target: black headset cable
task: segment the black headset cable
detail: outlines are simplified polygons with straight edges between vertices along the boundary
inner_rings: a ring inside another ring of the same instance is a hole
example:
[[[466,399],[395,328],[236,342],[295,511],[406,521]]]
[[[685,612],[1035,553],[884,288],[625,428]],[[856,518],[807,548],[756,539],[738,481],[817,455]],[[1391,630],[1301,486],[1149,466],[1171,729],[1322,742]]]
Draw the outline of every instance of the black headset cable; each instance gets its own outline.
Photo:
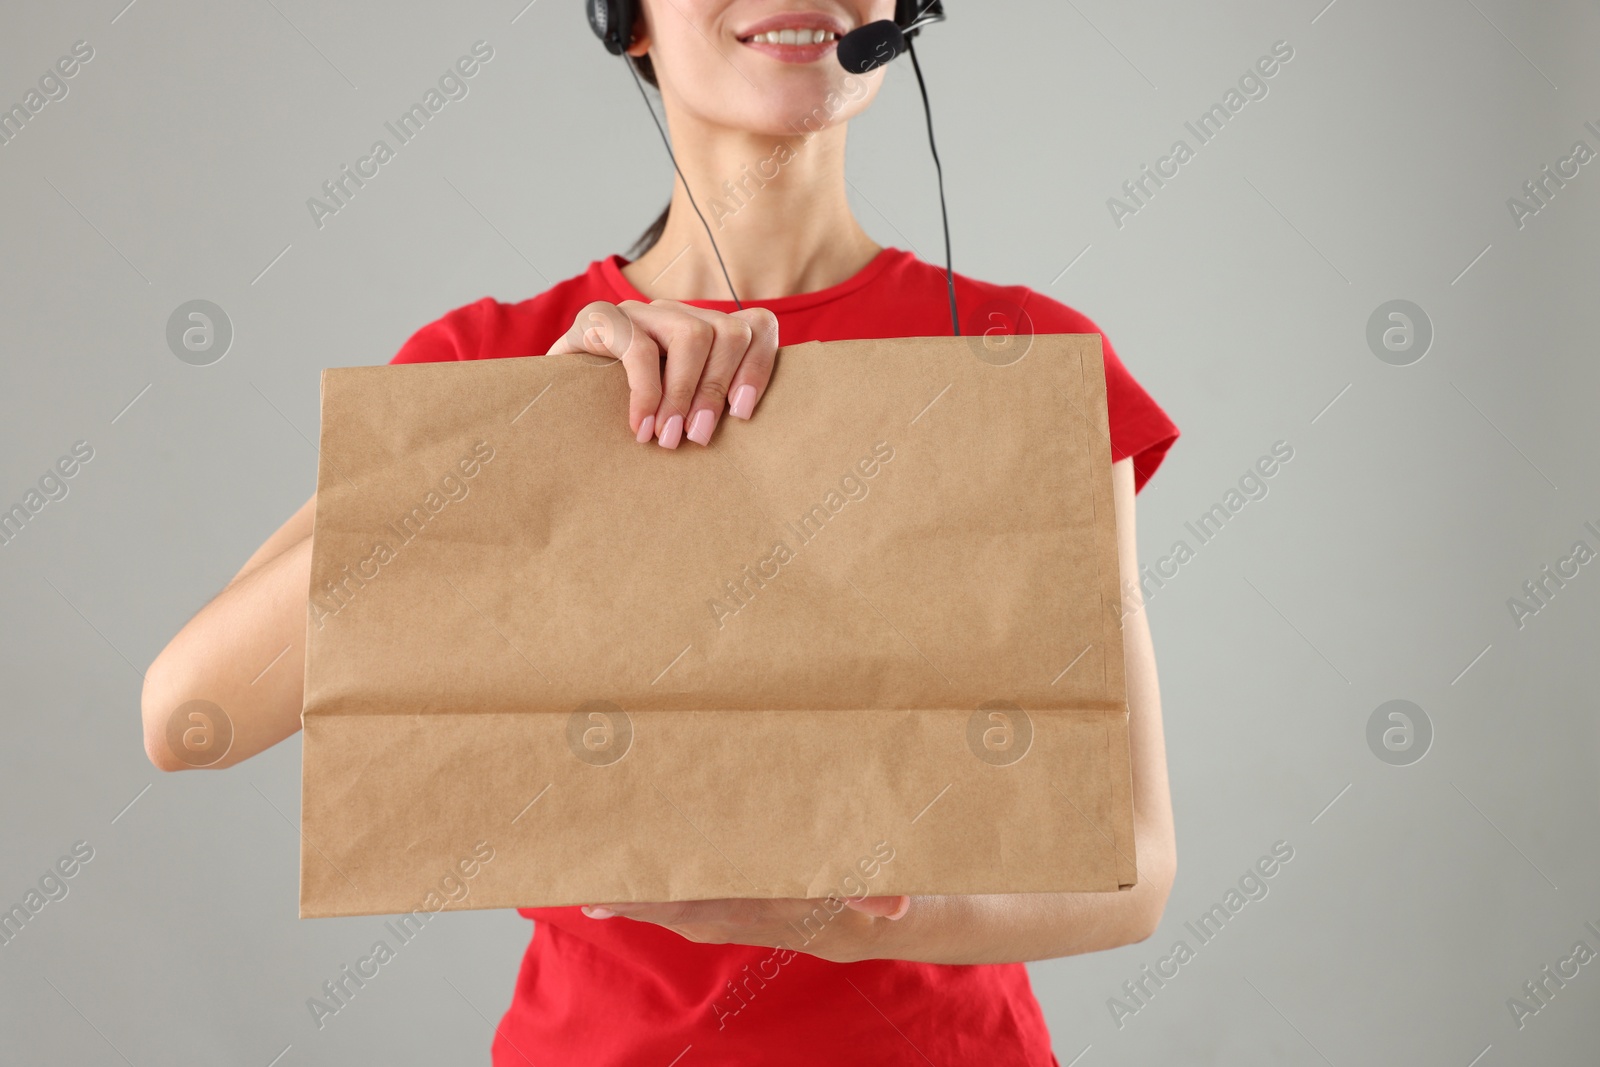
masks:
[[[926,118],[930,147],[937,175],[946,257],[946,277],[953,336],[961,336],[953,277],[953,264],[950,233],[941,166],[934,135],[931,107],[924,79],[912,39],[908,37],[906,41],[907,51],[911,59],[918,83]]]
[[[683,184],[690,203],[706,232],[733,301],[738,310],[744,310],[710,228],[694,198],[688,182],[677,162],[670,141],[660,120],[657,116],[631,58],[624,53],[623,60],[629,70],[662,140],[677,175]],[[947,228],[947,249],[948,245],[948,232]]]

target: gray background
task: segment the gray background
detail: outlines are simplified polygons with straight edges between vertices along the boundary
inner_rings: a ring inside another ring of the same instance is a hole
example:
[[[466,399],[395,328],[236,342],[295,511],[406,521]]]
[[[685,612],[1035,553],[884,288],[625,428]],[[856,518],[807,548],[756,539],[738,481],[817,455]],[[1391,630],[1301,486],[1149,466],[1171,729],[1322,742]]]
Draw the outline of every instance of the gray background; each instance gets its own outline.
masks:
[[[1505,602],[1600,520],[1595,454],[1597,161],[1519,231],[1505,201],[1600,123],[1600,12],[1592,3],[1466,0],[950,2],[952,20],[922,39],[945,157],[959,269],[976,277],[1028,284],[1093,315],[1186,434],[1140,502],[1141,555],[1152,561],[1279,439],[1296,458],[1152,600],[1179,834],[1180,872],[1162,929],[1146,944],[1031,967],[1062,1064],[1593,1064],[1600,1044],[1600,961],[1590,965],[1519,1031],[1505,1001],[1600,922],[1593,687],[1600,563],[1591,564],[1520,630]],[[12,2],[0,17],[0,102],[9,104],[79,38],[97,55],[0,155],[1,501],[7,507],[79,438],[96,457],[0,556],[4,738],[0,745],[0,900],[7,908],[80,838],[96,856],[0,956],[0,1061],[23,1064],[486,1062],[492,1022],[506,1006],[529,926],[512,912],[447,914],[319,1033],[304,1000],[373,940],[382,920],[296,920],[299,746],[292,741],[227,773],[162,776],[144,761],[138,726],[139,669],[313,487],[320,367],[381,362],[419,325],[484,294],[516,301],[626,245],[665,201],[668,167],[630,81],[588,36],[575,0],[315,4],[309,0]],[[908,65],[853,131],[849,170],[861,219],[879,241],[938,255],[937,203]],[[456,101],[319,232],[304,202],[480,37],[497,54]],[[1116,228],[1105,203],[1279,39],[1296,57],[1145,209]],[[1271,885],[1119,1030],[1106,1005],[1279,839],[1296,852]],[[228,356],[208,368],[180,363],[163,340],[169,313],[193,297],[217,301],[237,330]],[[1425,308],[1437,335],[1424,360],[1402,368],[1378,361],[1364,339],[1369,314],[1395,297]],[[1420,704],[1436,730],[1431,752],[1411,767],[1381,763],[1365,741],[1371,711],[1394,697]]]

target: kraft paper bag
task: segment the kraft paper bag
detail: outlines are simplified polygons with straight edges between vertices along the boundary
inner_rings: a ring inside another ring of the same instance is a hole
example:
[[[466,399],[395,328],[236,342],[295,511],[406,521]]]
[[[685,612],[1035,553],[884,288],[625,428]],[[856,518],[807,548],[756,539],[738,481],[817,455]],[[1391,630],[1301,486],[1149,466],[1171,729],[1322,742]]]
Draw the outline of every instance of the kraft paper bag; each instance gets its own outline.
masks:
[[[724,418],[710,447],[640,445],[626,429],[627,385],[621,364],[588,356],[553,356],[325,371],[303,718],[302,916],[717,898],[1116,891],[1136,882],[1120,603],[1103,364],[1098,335],[1017,338],[1003,362],[979,340],[948,338],[811,343],[781,349],[772,383],[752,422]]]

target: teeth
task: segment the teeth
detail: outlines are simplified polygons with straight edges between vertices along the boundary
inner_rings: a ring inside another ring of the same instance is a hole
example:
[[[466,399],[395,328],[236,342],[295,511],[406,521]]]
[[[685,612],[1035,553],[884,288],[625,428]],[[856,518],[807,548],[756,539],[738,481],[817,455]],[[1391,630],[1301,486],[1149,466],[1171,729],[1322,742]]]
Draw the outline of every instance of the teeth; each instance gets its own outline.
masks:
[[[831,41],[835,39],[835,34],[827,30],[793,29],[784,29],[756,35],[753,40],[765,43],[787,45],[807,45]]]

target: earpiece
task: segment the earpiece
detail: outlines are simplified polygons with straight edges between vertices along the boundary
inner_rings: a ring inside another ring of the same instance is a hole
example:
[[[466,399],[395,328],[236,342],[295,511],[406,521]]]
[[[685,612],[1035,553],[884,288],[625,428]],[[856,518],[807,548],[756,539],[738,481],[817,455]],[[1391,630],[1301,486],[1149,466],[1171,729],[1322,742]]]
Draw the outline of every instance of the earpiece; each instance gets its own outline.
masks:
[[[621,56],[632,42],[636,5],[635,0],[586,0],[587,17],[592,30],[603,43],[609,52]]]

